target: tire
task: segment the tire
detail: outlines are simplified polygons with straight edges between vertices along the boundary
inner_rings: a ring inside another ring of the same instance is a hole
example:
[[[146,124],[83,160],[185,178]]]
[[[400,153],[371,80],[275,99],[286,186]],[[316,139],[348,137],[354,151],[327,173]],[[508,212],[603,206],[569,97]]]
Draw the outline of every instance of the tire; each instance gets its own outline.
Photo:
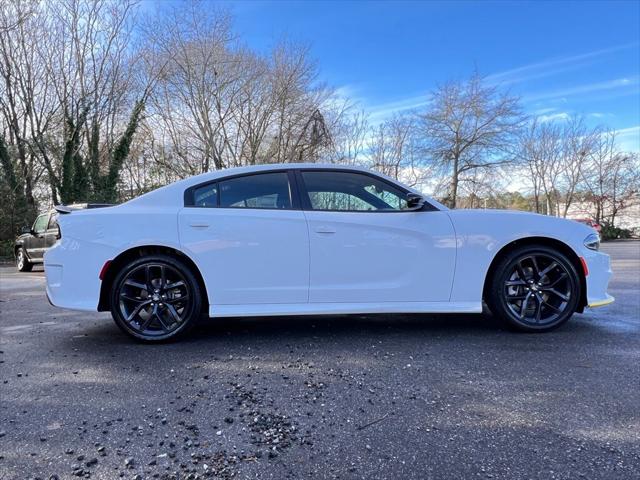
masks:
[[[28,261],[26,254],[23,249],[24,248],[19,248],[16,253],[16,266],[19,272],[27,272],[32,271],[33,264]]]
[[[201,315],[202,301],[200,287],[192,271],[181,261],[173,257],[165,255],[150,255],[132,261],[124,266],[116,276],[111,288],[110,302],[112,317],[121,330],[138,341],[153,343],[176,339],[186,334],[197,322]]]
[[[577,309],[581,296],[581,284],[579,276],[572,262],[562,253],[552,248],[532,245],[521,247],[510,252],[498,261],[490,282],[486,300],[492,313],[513,329],[523,332],[545,332],[553,330],[566,323]]]

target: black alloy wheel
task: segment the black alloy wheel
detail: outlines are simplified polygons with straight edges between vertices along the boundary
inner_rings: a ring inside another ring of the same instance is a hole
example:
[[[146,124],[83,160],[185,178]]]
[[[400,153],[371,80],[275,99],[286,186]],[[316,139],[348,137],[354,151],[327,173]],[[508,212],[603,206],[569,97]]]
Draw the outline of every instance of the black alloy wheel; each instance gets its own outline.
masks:
[[[549,331],[558,327],[568,320],[576,310],[580,297],[580,282],[575,267],[565,255],[547,247],[535,246],[520,248],[504,258],[496,268],[489,294],[488,302],[493,312],[505,320],[512,326],[522,331],[535,332]]]
[[[111,312],[116,323],[123,331],[137,339],[149,342],[154,342],[171,339],[187,332],[198,319],[201,309],[201,301],[198,283],[190,270],[181,262],[173,257],[157,255],[138,259],[124,267],[113,283],[111,302]]]

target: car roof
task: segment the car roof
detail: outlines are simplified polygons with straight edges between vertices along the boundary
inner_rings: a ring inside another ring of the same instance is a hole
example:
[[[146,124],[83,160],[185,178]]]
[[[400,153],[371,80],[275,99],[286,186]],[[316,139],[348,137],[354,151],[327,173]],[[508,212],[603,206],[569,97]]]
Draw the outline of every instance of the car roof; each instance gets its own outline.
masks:
[[[182,203],[185,190],[190,187],[228,177],[261,172],[295,169],[350,171],[358,171],[380,177],[394,184],[399,184],[411,191],[423,195],[417,190],[407,186],[396,180],[378,172],[360,166],[354,165],[323,163],[274,163],[230,168],[208,172],[180,180],[135,198],[124,204],[157,204],[175,204],[177,200]],[[430,202],[442,210],[447,210],[445,206],[427,196]]]
[[[355,165],[336,164],[324,163],[276,163],[272,164],[264,164],[230,168],[208,172],[185,179],[184,181],[191,180],[198,180],[193,182],[195,184],[210,180],[232,176],[257,172],[274,171],[288,169],[314,169],[325,170],[329,169],[334,170],[349,170],[360,171],[368,173],[373,173],[385,177],[377,172],[371,172],[369,169]]]

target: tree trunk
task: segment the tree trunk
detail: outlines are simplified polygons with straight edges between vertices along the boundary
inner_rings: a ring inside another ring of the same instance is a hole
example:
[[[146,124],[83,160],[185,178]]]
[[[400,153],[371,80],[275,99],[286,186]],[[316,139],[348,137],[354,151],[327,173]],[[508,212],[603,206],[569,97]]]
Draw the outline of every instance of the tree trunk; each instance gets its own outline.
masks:
[[[451,183],[449,203],[449,207],[453,209],[456,208],[457,198],[457,194],[459,179],[459,160],[458,156],[454,156],[453,169]]]

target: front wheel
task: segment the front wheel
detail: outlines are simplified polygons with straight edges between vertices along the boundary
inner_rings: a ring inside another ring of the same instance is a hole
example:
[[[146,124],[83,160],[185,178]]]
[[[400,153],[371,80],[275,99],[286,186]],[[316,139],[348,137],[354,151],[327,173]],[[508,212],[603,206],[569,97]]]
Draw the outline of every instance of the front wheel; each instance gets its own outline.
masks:
[[[24,248],[19,248],[16,255],[16,266],[19,272],[28,272],[32,270],[33,265],[29,262],[23,249]]]
[[[201,312],[201,298],[198,282],[189,268],[176,258],[163,255],[154,255],[135,260],[126,265],[115,278],[111,293],[111,311],[114,321],[124,332],[138,340],[149,342],[158,342],[176,338],[190,330],[197,321]]]
[[[518,330],[528,332],[543,332],[552,330],[564,324],[576,311],[581,295],[581,284],[576,270],[571,261],[559,251],[543,246],[529,246],[517,249],[504,257],[496,267],[486,299],[493,313]]]

